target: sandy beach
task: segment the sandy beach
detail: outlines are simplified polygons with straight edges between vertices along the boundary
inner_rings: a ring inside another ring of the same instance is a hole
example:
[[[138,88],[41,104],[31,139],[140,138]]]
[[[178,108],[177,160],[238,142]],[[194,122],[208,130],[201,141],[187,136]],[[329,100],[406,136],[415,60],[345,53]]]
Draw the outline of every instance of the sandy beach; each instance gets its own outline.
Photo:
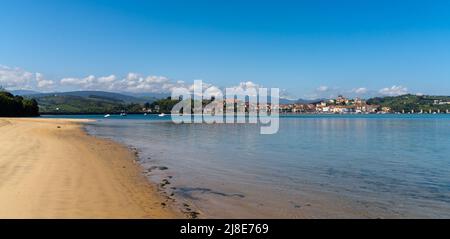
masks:
[[[111,141],[99,139],[88,135],[83,131],[80,121],[51,119],[18,119],[0,118],[0,218],[178,218],[183,216],[168,204],[164,203],[164,198],[157,193],[155,186],[151,185],[143,175],[140,167],[134,161],[135,155],[125,147]]]

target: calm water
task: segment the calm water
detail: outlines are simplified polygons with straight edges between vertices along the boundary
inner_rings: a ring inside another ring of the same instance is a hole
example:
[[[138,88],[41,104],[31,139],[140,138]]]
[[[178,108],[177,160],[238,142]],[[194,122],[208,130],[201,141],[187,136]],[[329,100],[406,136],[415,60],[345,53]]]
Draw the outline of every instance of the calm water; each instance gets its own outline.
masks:
[[[240,124],[228,125],[224,124],[206,125],[193,124],[175,125],[169,121],[170,117],[145,116],[130,116],[125,119],[119,117],[106,119],[96,116],[87,116],[83,118],[100,118],[97,122],[88,124],[87,128],[90,133],[101,137],[110,138],[139,149],[142,164],[151,170],[147,177],[158,183],[165,179],[171,183],[161,188],[168,195],[172,194],[178,204],[185,210],[184,203],[189,204],[189,208],[200,212],[202,217],[259,217],[296,218],[300,217],[339,218],[357,217],[366,218],[404,218],[417,217],[450,218],[450,115],[349,115],[345,116],[289,116],[281,118],[279,133],[274,135],[260,135],[258,125]],[[168,167],[155,170],[154,166]]]

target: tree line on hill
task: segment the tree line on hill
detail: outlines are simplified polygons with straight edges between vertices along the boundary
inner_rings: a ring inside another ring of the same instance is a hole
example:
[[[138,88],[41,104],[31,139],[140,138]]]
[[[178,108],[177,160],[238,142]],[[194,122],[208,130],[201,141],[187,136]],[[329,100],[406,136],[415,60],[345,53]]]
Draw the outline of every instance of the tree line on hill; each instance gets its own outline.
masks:
[[[367,100],[367,104],[379,105],[383,107],[389,107],[394,112],[403,112],[401,111],[410,112],[412,111],[417,112],[424,111],[426,112],[430,110],[434,112],[440,110],[441,112],[445,112],[450,109],[450,96],[437,96],[419,95],[405,94],[407,95],[384,97],[377,97]]]
[[[28,117],[39,116],[39,109],[37,101],[33,99],[27,99],[20,96],[15,96],[0,87],[0,117]]]

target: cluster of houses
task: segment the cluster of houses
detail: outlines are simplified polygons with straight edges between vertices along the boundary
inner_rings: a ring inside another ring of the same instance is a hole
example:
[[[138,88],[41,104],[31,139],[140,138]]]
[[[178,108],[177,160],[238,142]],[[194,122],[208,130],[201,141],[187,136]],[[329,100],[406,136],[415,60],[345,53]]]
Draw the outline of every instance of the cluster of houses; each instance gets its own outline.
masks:
[[[333,114],[356,113],[387,113],[391,112],[391,109],[387,107],[382,107],[378,105],[370,105],[361,99],[348,99],[340,95],[338,98],[316,103],[304,104],[299,103],[283,104],[276,106],[269,103],[263,105],[259,104],[250,104],[247,102],[242,102],[232,99],[224,100],[223,105],[234,105],[238,108],[247,112],[257,112],[262,110],[270,112],[277,109],[281,113],[314,113]],[[206,108],[204,112],[209,114],[211,109]],[[213,108],[216,108],[213,110],[222,109],[221,105]]]
[[[236,99],[226,99],[222,102],[214,102],[208,103],[208,107],[203,108],[203,113],[210,114],[214,112],[217,113],[225,113],[224,110],[228,109],[232,111],[243,112],[258,112],[263,111],[268,112],[272,112],[272,110],[279,110],[279,107],[275,106],[270,103],[262,104],[251,104],[248,102],[241,101]]]
[[[409,114],[436,114],[445,113],[450,114],[450,110],[446,110],[442,111],[438,109],[436,110],[426,110],[413,111],[415,110],[408,111],[402,110],[399,112],[394,112],[391,108],[378,105],[368,104],[365,100],[357,98],[355,99],[349,99],[343,96],[339,96],[335,99],[332,99],[315,103],[305,104],[284,104],[280,105],[280,112],[285,113],[304,113],[327,114],[384,114],[388,113]],[[449,105],[450,102],[446,101],[439,100],[435,100],[433,105]]]
[[[357,113],[390,113],[391,109],[388,107],[382,107],[379,105],[369,105],[365,100],[357,98],[355,99],[349,99],[343,96],[339,96],[335,99],[332,99],[316,103],[304,104],[286,104],[280,105],[280,111],[284,113],[313,113],[334,114]]]
[[[436,105],[450,105],[450,101],[436,100],[435,99],[433,104]]]

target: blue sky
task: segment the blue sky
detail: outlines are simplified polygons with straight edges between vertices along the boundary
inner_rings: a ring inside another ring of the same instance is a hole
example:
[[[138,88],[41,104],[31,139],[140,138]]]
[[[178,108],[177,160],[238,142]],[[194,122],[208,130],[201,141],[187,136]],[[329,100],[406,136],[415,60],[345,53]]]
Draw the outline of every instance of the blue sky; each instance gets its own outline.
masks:
[[[350,94],[398,94],[403,92],[450,95],[450,1],[343,1],[234,1],[125,1],[103,0],[96,1],[24,0],[5,0],[0,2],[0,84],[10,88],[29,88],[43,91],[84,89],[119,90],[120,84],[113,86],[107,84],[121,81],[151,78],[149,88],[141,88],[152,91],[168,90],[157,83],[189,83],[196,79],[201,79],[213,85],[224,87],[248,83],[285,89],[293,96],[306,98],[325,97],[339,93]]]

